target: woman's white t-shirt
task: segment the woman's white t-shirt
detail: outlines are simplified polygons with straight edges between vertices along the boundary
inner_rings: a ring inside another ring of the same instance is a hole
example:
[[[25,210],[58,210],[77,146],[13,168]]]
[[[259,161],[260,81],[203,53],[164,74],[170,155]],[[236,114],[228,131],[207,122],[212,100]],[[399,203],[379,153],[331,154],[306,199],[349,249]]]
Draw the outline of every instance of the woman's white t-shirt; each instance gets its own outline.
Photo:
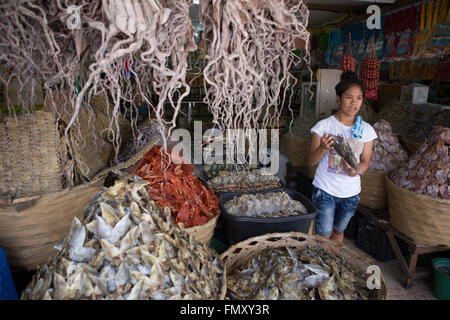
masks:
[[[349,177],[344,170],[344,163],[341,157],[333,150],[327,150],[321,159],[317,168],[313,182],[314,186],[323,190],[336,197],[342,198],[346,198],[354,196],[360,193],[361,189],[360,176]],[[320,121],[311,129],[311,133],[315,133],[320,137],[326,134],[341,135],[346,138],[359,164],[361,154],[365,143],[377,138],[377,134],[370,124],[363,121],[363,137],[356,141],[351,138],[352,126],[345,126],[333,115]]]

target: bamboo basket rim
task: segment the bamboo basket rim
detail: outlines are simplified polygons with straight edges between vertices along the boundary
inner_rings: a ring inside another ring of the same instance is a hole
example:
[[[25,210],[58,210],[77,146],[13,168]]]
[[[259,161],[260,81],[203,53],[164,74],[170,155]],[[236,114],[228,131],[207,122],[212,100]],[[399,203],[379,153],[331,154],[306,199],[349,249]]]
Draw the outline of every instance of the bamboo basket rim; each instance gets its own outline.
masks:
[[[400,190],[401,190],[412,196],[419,198],[420,200],[427,201],[434,200],[432,201],[440,202],[445,204],[450,205],[450,199],[435,198],[428,195],[422,194],[420,194],[397,185],[390,179],[388,175],[385,176],[385,177],[387,185],[390,186],[395,189]],[[450,216],[450,211],[449,214]]]
[[[206,223],[202,225],[189,227],[190,228],[184,228],[183,223],[180,223],[178,224],[182,230],[185,230],[189,232],[190,233],[195,233],[203,230],[210,227],[216,223],[220,214],[218,215],[217,215],[211,219]]]
[[[299,232],[281,232],[276,233],[271,233],[253,237],[240,242],[233,245],[220,255],[220,257],[224,263],[227,273],[232,271],[236,267],[246,262],[259,252],[268,248],[287,247],[298,247],[309,244],[321,242],[326,244],[321,246],[325,249],[329,249],[335,253],[342,255],[342,251],[344,251],[345,257],[348,256],[353,260],[362,261],[369,265],[376,265],[375,261],[365,256],[357,254],[351,247],[344,243],[339,243],[327,238],[317,235],[310,235]],[[241,252],[243,248],[255,247],[253,244],[259,241],[264,242],[264,247],[260,246],[257,250],[253,250],[242,260],[234,260],[232,259],[236,254]],[[383,275],[381,272],[381,286],[379,296],[382,300],[388,300],[388,292],[386,283]],[[364,274],[366,272],[361,265],[347,259],[345,260]]]

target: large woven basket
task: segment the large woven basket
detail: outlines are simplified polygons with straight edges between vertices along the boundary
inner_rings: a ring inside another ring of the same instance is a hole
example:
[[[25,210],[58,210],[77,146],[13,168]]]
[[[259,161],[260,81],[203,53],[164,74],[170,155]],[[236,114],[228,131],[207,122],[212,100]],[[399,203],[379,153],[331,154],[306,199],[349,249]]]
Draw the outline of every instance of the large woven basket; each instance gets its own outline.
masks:
[[[209,245],[210,242],[213,236],[215,227],[216,227],[217,221],[219,216],[216,216],[205,224],[200,226],[196,226],[188,228],[183,228],[181,224],[180,227],[186,232],[192,235],[196,241]]]
[[[16,268],[32,270],[43,264],[47,263],[49,258],[58,252],[53,246],[64,240],[69,232],[73,218],[77,217],[81,220],[87,207],[93,196],[101,190],[103,181],[98,181],[94,184],[84,184],[55,193],[39,196],[17,199],[10,203],[0,203],[0,245],[5,251],[10,265]]]
[[[374,261],[358,253],[344,243],[338,243],[328,239],[319,236],[306,234],[298,232],[290,232],[288,233],[272,233],[247,239],[234,245],[220,255],[226,267],[227,273],[231,273],[234,269],[243,265],[255,256],[264,250],[270,248],[288,247],[292,248],[301,249],[306,248],[308,245],[315,244],[319,241],[323,243],[328,248],[344,257],[347,263],[351,264],[355,269],[366,274],[367,267],[376,264]],[[377,300],[387,300],[388,294],[386,284],[383,276],[381,274],[381,287],[377,292]]]
[[[410,191],[395,184],[386,176],[386,182],[388,193],[388,199],[390,219],[391,225],[399,231],[421,245],[443,245],[450,246],[450,200],[432,198],[432,197]]]
[[[16,117],[7,117],[0,122],[0,197],[15,197],[17,198],[40,195],[60,191],[64,188],[63,181],[63,172],[60,154],[60,141],[55,120],[50,112],[38,111],[34,114],[19,115]]]
[[[370,169],[361,175],[361,184],[360,205],[373,209],[383,209],[388,207],[388,199],[387,192],[385,176],[389,173]]]
[[[290,163],[295,167],[306,167],[307,163],[307,158],[308,156],[311,139],[303,138],[299,138],[291,136],[287,134],[283,136],[284,142],[284,147]]]

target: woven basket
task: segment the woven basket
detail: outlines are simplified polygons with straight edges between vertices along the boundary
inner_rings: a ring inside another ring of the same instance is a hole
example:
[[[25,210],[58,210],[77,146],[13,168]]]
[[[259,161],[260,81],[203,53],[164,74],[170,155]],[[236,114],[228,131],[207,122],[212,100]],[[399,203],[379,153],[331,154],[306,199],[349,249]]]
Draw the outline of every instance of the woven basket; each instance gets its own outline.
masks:
[[[314,179],[315,175],[318,165],[312,167],[308,165],[307,168],[308,178],[312,180]]]
[[[331,240],[318,236],[305,234],[298,232],[291,232],[287,233],[272,233],[247,239],[234,245],[220,255],[226,267],[227,273],[231,273],[234,269],[243,265],[255,256],[264,250],[270,248],[288,247],[300,249],[305,248],[309,245],[315,244],[319,241],[325,243],[326,247],[344,257],[347,262],[362,273],[366,273],[367,267],[376,264],[373,260],[359,254],[344,243],[337,243]],[[381,274],[381,287],[377,292],[377,296],[378,300],[387,300],[388,294],[386,284],[383,276]],[[340,249],[339,253],[336,249]]]
[[[64,239],[69,232],[73,218],[77,216],[81,220],[87,207],[93,196],[101,190],[103,181],[98,181],[94,184],[85,184],[69,189],[39,197],[37,196],[17,199],[10,203],[0,205],[0,246],[5,250],[9,264],[13,267],[32,270],[43,264],[47,263],[49,258],[59,252],[53,247]]]
[[[290,163],[295,167],[305,167],[307,164],[307,159],[310,147],[311,139],[303,138],[292,137],[288,134],[283,136],[285,150],[288,157]]]
[[[389,173],[388,172],[378,171],[370,169],[361,175],[361,183],[360,204],[365,207],[373,209],[384,209],[388,207],[388,200],[386,184],[385,176]]]
[[[387,185],[390,220],[391,225],[399,231],[421,245],[443,245],[450,246],[450,200],[432,198],[432,197],[410,191],[395,184],[386,176],[386,185]]]
[[[18,115],[17,120],[13,117],[8,117],[0,122],[0,197],[9,197],[13,196],[17,198],[41,195],[60,191],[64,188],[63,181],[63,171],[60,156],[60,140],[55,120],[51,113],[40,111],[33,114]]]
[[[214,230],[216,226],[218,218],[218,216],[216,216],[205,224],[200,226],[196,226],[188,228],[183,228],[182,224],[180,224],[180,227],[185,231],[193,236],[196,241],[209,245],[214,233]]]

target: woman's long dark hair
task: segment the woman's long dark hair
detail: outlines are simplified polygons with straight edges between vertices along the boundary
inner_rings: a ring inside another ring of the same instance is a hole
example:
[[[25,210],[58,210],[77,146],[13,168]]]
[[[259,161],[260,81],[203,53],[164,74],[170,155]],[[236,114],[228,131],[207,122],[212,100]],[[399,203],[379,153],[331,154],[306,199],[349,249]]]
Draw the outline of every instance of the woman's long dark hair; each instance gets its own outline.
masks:
[[[365,95],[365,90],[364,83],[360,80],[359,80],[357,75],[353,72],[349,71],[345,72],[341,75],[341,80],[335,87],[336,95],[337,95],[342,98],[342,94],[354,85],[356,85],[360,87],[363,93],[363,98]]]

